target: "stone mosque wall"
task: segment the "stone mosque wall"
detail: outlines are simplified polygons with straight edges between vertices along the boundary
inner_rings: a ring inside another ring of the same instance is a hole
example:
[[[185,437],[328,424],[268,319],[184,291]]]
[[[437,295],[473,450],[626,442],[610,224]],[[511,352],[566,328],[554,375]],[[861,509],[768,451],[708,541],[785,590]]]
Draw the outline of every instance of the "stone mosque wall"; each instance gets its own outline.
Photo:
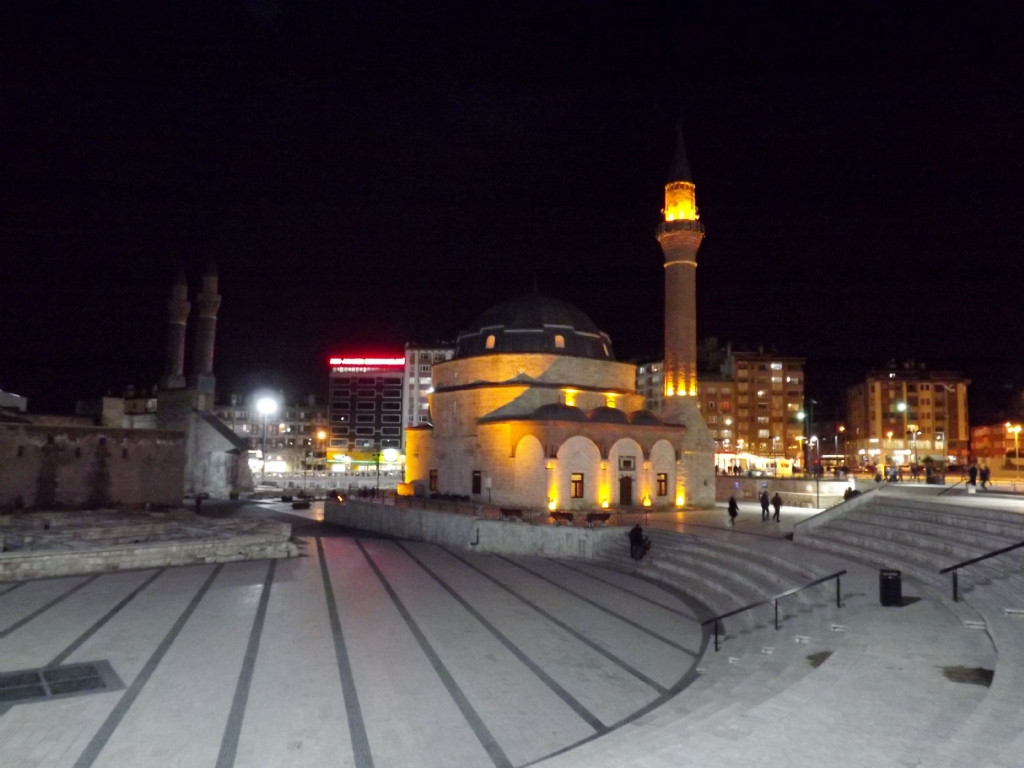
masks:
[[[0,425],[0,509],[37,508],[48,509],[154,505],[177,505],[181,503],[185,465],[184,434],[176,431],[23,424]]]

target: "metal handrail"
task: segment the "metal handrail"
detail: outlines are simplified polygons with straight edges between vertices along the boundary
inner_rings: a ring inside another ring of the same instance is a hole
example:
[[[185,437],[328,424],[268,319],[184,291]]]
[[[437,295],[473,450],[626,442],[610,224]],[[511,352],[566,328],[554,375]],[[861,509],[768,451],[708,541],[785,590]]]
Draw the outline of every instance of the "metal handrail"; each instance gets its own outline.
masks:
[[[721,620],[758,607],[774,603],[775,616],[774,621],[776,630],[780,629],[778,614],[778,600],[785,597],[834,579],[836,580],[836,607],[841,608],[841,576],[847,574],[846,569],[815,580],[804,585],[792,588],[774,596],[719,615],[701,622],[702,627],[714,622],[714,639],[715,651],[719,651],[719,624]]]
[[[971,565],[1008,552],[1019,548],[1024,547],[1024,541],[1017,543],[956,564],[945,568],[939,571],[940,575],[948,572],[952,572],[952,580],[953,602],[959,602],[958,578],[957,569]]]

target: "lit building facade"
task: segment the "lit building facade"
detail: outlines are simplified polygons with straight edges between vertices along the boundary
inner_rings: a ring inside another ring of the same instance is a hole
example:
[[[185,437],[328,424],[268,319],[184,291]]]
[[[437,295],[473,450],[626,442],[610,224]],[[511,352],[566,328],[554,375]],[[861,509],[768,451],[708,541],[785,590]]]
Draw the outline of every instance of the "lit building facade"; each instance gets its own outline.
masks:
[[[279,404],[277,412],[267,419],[266,451],[266,474],[300,474],[305,471],[322,472],[326,470],[326,451],[328,444],[328,411],[326,405],[316,403],[311,395],[305,403]],[[245,441],[249,449],[250,467],[257,472],[262,470],[263,430],[264,420],[253,402],[216,406],[214,414],[238,436]]]
[[[614,360],[611,341],[581,310],[554,299],[531,295],[493,308],[459,336],[452,360],[433,365],[432,422],[407,430],[406,479],[418,493],[452,494],[499,505],[543,509],[594,509],[639,506],[665,507],[685,504],[689,494],[681,468],[686,428],[668,424],[643,407],[643,397],[635,391],[635,366]]]
[[[849,460],[861,465],[903,465],[923,461],[927,456],[935,460],[958,462],[965,460],[970,456],[968,404],[968,388],[970,381],[957,372],[933,371],[911,364],[870,372],[865,380],[847,389],[847,451]]]
[[[403,392],[405,381],[406,360],[403,356],[385,357],[338,356],[330,358],[329,403],[329,432],[327,452],[327,462],[330,472],[383,473],[388,477],[395,477],[402,467],[403,425]]]
[[[805,358],[751,351],[734,350],[728,344],[715,359],[717,370],[698,372],[696,401],[719,454],[748,453],[770,458],[781,457],[799,462],[805,426],[797,415],[804,411]],[[662,403],[664,362],[656,361],[638,366],[636,388],[645,398],[645,407],[657,411]]]
[[[1020,420],[1011,422],[971,427],[971,456],[991,466],[1001,466],[1011,457],[1015,457],[1015,452],[1019,450],[1024,441]]]
[[[433,391],[433,365],[452,359],[455,351],[454,347],[421,347],[413,345],[405,345],[405,382],[403,387],[402,420],[403,434],[402,447],[405,447],[405,430],[414,426],[430,423],[429,396]]]

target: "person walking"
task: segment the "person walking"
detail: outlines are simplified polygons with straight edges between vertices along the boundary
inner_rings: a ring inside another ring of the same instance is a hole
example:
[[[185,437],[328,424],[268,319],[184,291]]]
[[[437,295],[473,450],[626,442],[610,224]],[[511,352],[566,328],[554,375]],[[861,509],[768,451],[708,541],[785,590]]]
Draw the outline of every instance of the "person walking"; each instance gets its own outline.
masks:
[[[735,499],[734,496],[730,496],[728,503],[728,514],[730,518],[730,524],[735,526],[735,521],[738,514],[738,504]]]
[[[977,486],[978,470],[977,465],[971,464],[968,470],[968,480],[967,485],[972,486]]]
[[[769,507],[770,503],[769,497],[766,490],[763,490],[759,498],[762,512],[762,522],[768,521],[770,517]]]
[[[980,472],[981,486],[983,489],[987,489],[987,484],[990,482],[991,472],[990,468],[987,464],[981,468]]]
[[[782,505],[782,501],[781,497],[777,491],[772,498],[771,503],[774,508],[774,515],[773,520],[776,522],[781,522],[780,518],[780,514]]]
[[[644,555],[646,551],[642,527],[637,523],[628,533],[629,542],[630,542],[631,557],[636,560],[640,560]]]

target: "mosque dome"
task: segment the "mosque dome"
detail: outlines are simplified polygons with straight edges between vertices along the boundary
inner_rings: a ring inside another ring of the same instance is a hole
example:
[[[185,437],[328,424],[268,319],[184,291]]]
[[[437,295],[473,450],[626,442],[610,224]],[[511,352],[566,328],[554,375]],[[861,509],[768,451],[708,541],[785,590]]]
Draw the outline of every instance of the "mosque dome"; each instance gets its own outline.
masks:
[[[471,329],[460,333],[457,340],[455,359],[495,354],[516,353],[541,353],[602,360],[615,360],[610,337],[599,329],[588,316],[576,307],[553,298],[536,295],[529,295],[522,298],[502,303],[484,312],[474,323]]]
[[[580,408],[560,403],[549,403],[539,407],[532,412],[529,419],[535,421],[564,421],[583,422],[587,421],[587,416]]]
[[[615,424],[628,424],[629,420],[625,412],[616,408],[605,406],[601,406],[590,411],[587,415],[589,422]]]
[[[663,426],[664,423],[660,417],[654,413],[648,410],[638,410],[630,413],[628,416],[629,423],[634,425],[653,426]]]

